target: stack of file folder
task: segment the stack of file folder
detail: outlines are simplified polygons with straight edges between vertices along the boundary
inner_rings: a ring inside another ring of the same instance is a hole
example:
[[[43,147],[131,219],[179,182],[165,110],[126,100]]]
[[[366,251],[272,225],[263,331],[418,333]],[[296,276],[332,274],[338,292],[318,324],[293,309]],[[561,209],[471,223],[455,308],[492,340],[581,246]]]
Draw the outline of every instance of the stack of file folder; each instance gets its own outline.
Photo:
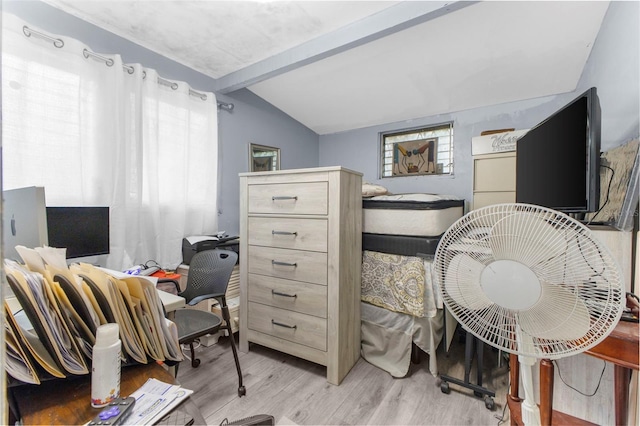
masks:
[[[97,327],[106,323],[118,323],[122,345],[122,361],[124,365],[159,361],[166,362],[181,361],[183,357],[178,340],[177,329],[174,323],[165,318],[164,311],[153,280],[143,276],[132,276],[82,263],[67,266],[63,249],[45,248],[30,249],[18,246],[16,248],[24,261],[24,265],[6,259],[4,263],[7,281],[16,298],[5,298],[6,371],[13,378],[26,383],[39,384],[43,379],[63,377],[89,374]]]

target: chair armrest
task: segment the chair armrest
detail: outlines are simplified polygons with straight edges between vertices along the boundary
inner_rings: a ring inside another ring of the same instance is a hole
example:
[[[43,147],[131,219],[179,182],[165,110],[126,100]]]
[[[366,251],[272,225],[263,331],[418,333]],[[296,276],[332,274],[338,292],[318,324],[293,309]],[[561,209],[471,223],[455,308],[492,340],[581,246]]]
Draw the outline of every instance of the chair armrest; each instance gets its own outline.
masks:
[[[194,306],[202,301],[214,298],[219,301],[220,296],[221,297],[225,295],[223,294],[208,294],[204,295],[201,295],[194,298],[190,301],[189,300],[188,305],[193,306]]]
[[[174,279],[166,278],[159,278],[157,282],[159,284],[172,284],[175,288],[175,293],[172,291],[168,291],[158,286],[157,287],[159,290],[166,291],[173,294],[178,295],[181,291],[180,286],[178,280]]]

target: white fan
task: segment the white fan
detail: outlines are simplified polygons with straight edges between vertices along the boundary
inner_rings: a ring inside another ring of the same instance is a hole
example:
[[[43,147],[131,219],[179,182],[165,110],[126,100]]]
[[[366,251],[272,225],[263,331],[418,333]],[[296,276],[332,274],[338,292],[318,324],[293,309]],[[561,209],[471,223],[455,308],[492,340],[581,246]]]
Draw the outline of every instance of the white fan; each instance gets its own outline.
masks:
[[[499,204],[472,211],[453,224],[442,237],[435,254],[434,273],[447,307],[464,328],[483,341],[501,350],[519,355],[525,398],[522,404],[522,420],[527,425],[540,424],[540,414],[533,395],[532,368],[538,358],[556,359],[580,353],[596,345],[608,335],[618,322],[624,306],[624,289],[619,268],[608,249],[597,240],[586,226],[564,214],[544,207],[524,204]]]

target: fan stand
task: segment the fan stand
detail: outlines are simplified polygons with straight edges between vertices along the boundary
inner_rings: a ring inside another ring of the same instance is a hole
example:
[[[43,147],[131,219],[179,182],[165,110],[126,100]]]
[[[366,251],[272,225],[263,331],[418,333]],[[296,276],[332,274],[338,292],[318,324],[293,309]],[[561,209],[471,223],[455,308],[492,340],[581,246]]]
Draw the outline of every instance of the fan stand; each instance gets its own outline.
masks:
[[[492,410],[495,406],[494,398],[496,393],[482,386],[482,378],[484,353],[484,342],[476,337],[471,333],[466,330],[465,351],[465,368],[464,381],[447,375],[440,375],[441,385],[440,383],[441,392],[446,394],[450,393],[449,383],[451,383],[473,390],[476,397],[483,397],[486,409]],[[476,380],[477,384],[471,383],[470,378],[471,365],[473,360],[473,351],[475,345],[477,374]]]

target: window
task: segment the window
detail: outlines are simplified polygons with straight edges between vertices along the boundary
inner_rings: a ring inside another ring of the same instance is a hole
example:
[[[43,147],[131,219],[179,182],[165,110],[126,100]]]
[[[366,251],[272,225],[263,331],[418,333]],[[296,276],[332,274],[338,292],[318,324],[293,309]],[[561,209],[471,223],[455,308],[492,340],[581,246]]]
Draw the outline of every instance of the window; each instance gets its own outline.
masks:
[[[123,64],[119,55],[102,54],[96,60],[80,41],[69,38],[27,37],[27,24],[15,17],[3,17],[2,40],[3,165],[2,174],[3,189],[38,186],[45,187],[47,206],[109,206],[110,225],[109,233],[110,253],[104,260],[106,268],[121,270],[151,259],[162,265],[178,265],[182,259],[181,242],[185,235],[203,235],[217,230],[218,148],[217,108],[215,94],[195,92],[184,82],[167,84],[153,69],[137,64]]]
[[[453,122],[438,125],[381,134],[382,156],[382,178],[406,176],[444,174],[453,174]]]

